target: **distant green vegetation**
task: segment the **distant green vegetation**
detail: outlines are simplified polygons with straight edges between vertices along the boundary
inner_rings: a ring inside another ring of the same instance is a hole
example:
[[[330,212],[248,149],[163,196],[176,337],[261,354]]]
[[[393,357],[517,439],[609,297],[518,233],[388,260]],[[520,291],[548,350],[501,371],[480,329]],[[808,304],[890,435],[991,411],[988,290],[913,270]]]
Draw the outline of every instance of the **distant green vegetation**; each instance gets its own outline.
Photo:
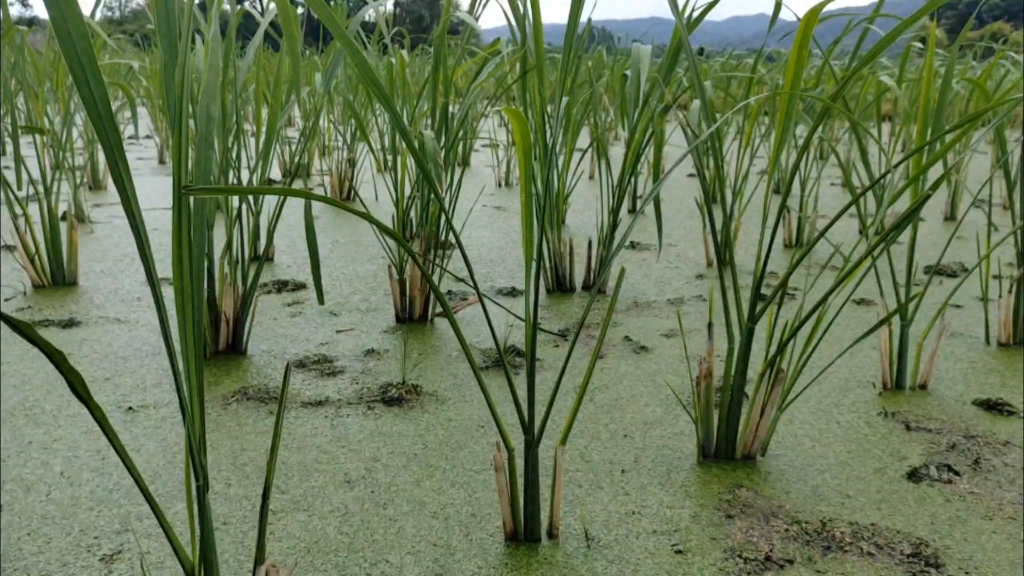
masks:
[[[1019,0],[989,0],[985,2],[978,0],[951,0],[937,11],[937,21],[948,36],[955,36],[966,26],[972,17],[974,17],[974,30],[980,30],[995,25],[1000,29],[1009,30],[1020,30],[1024,25],[1024,4]]]
[[[1006,46],[1010,51],[1018,53],[1024,52],[1024,4],[1019,0],[991,0],[987,2],[976,0],[952,0],[936,12],[935,19],[945,36],[945,42],[952,42],[966,27],[970,27],[964,43],[964,50],[973,51],[981,57],[989,57],[994,54],[996,46]]]

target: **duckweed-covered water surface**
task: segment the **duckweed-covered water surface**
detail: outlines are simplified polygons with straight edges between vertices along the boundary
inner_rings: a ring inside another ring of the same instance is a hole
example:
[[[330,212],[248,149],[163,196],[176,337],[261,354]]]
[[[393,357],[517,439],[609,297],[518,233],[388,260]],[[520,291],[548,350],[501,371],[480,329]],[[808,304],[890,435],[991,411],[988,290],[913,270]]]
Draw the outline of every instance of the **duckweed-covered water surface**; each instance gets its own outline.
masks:
[[[439,32],[418,52],[367,51],[352,23],[309,6],[339,38],[323,53],[296,47],[303,14],[279,2],[282,47],[224,56],[217,25],[180,10],[172,27],[158,9],[152,53],[103,42],[76,61],[66,56],[92,28],[53,0],[51,45],[32,46],[25,31],[5,28],[4,105],[4,234],[0,370],[0,574],[274,574],[267,561],[298,574],[1024,575],[1024,360],[1021,349],[1021,80],[1012,51],[974,52],[915,24],[876,41],[894,45],[887,55],[858,52],[828,73],[840,42],[816,53],[810,44],[818,9],[808,12],[789,55],[708,56],[688,43],[700,12],[679,13],[677,34],[666,47],[597,51],[583,41],[556,51],[528,24],[540,11],[520,6],[510,16],[523,41],[483,45]],[[210,41],[167,47],[186,17]],[[566,38],[587,37],[574,1]],[[125,453],[146,483],[143,491],[125,469]],[[12,50],[32,61],[13,69]]]

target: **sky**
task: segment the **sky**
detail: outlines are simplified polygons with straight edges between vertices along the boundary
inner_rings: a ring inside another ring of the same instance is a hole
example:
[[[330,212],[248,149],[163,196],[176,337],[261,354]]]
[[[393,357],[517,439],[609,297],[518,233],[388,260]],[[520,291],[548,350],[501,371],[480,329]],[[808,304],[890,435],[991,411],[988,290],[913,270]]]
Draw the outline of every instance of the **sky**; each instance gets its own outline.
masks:
[[[640,18],[653,16],[672,17],[666,0],[586,0],[584,15],[589,15],[596,20]],[[709,17],[716,20],[743,14],[770,13],[773,6],[773,0],[722,0]],[[565,22],[571,0],[541,0],[542,17],[545,22]],[[480,23],[481,27],[488,28],[503,25],[505,21],[498,2],[507,0],[493,0],[482,16]],[[794,12],[801,15],[819,0],[788,0],[785,5]],[[871,0],[834,0],[828,8],[837,8],[868,4]],[[42,0],[32,0],[36,13],[43,16],[46,12]],[[92,7],[94,0],[78,0],[84,12],[88,13]],[[792,13],[784,10],[782,16],[792,18]]]

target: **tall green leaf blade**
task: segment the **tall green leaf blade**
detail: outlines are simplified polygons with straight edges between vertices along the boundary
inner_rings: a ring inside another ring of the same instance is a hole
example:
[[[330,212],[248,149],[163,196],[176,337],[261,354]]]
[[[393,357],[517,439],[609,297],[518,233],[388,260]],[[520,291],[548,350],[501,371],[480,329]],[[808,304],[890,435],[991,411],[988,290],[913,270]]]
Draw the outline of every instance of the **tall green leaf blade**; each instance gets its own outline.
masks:
[[[321,267],[317,235],[311,201],[307,200],[304,203],[304,219],[305,233],[310,262],[311,273],[318,303],[322,307],[325,303],[325,299],[321,271]]]
[[[532,187],[532,174],[533,146],[531,132],[525,116],[519,109],[512,107],[506,107],[501,110],[508,118],[512,128],[519,168],[520,198],[521,239],[526,286],[525,293],[530,294],[530,282],[533,269],[532,262],[536,240],[534,230],[535,223],[534,212],[534,201]]]
[[[263,490],[260,504],[255,556],[253,574],[266,562],[266,543],[270,509],[270,501],[279,452],[288,393],[290,386],[290,379],[291,365],[289,361],[286,365],[278,398],[271,444],[267,459]]]
[[[814,6],[804,14],[800,21],[787,64],[781,94],[782,100],[774,127],[775,139],[772,156],[768,169],[769,181],[777,168],[778,164],[789,140],[795,129],[799,108],[800,90],[810,57],[810,46],[814,36],[814,30],[821,14],[832,0],[825,0]]]
[[[103,410],[95,400],[83,376],[70,362],[64,353],[39,334],[29,323],[0,311],[0,321],[9,328],[19,337],[42,353],[62,377],[73,395],[86,409],[103,434],[139,490],[158,523],[184,573],[192,574],[193,565],[185,548],[181,543],[167,518]]]
[[[51,19],[51,29],[67,65],[90,123],[95,132],[109,167],[111,181],[114,185],[129,224],[150,290],[175,383],[180,393],[183,385],[167,311],[150,243],[117,123],[84,18],[78,5],[74,0],[44,0]]]

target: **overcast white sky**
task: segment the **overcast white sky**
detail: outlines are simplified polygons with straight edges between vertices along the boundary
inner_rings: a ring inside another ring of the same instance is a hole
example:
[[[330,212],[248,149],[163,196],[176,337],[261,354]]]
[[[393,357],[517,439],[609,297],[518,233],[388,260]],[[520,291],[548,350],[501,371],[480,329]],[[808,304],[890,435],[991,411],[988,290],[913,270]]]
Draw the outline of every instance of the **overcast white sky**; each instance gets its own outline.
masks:
[[[624,19],[654,16],[672,17],[666,0],[586,0],[585,15],[590,15],[595,19]],[[710,17],[717,20],[743,14],[753,14],[772,11],[773,0],[722,0]],[[571,0],[541,0],[543,18],[545,22],[564,22],[567,16]],[[481,19],[481,27],[488,28],[504,24],[504,19],[496,0],[493,0]],[[815,4],[818,0],[789,0],[785,3],[792,11],[801,14]],[[836,8],[868,4],[871,0],[834,0],[828,8]],[[31,0],[38,14],[45,14],[44,0]],[[78,0],[85,12],[90,11],[95,0]],[[784,10],[783,17],[792,17]]]

